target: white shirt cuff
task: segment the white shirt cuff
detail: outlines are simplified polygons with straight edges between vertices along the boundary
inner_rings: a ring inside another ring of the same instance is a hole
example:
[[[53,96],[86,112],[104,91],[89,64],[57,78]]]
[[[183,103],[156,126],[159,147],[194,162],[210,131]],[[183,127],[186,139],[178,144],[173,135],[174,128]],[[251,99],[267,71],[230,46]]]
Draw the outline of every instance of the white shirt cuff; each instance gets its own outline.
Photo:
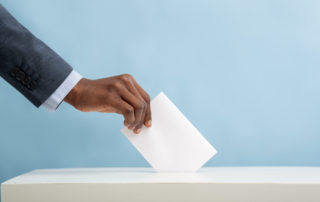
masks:
[[[41,106],[52,112],[55,111],[62,102],[64,99],[77,83],[81,80],[82,76],[80,74],[73,70],[64,81],[55,91]]]

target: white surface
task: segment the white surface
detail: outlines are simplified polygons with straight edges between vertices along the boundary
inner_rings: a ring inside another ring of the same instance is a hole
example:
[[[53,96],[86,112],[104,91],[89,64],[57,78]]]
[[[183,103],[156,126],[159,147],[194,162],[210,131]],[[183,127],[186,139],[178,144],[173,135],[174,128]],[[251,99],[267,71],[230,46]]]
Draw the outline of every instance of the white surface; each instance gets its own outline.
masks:
[[[195,171],[202,167],[212,156],[216,154],[216,150],[211,145],[167,97],[164,93],[161,93],[151,101],[152,119],[153,124],[151,128],[146,128],[144,127],[139,135],[134,134],[133,132],[125,127],[121,131],[156,171],[173,171],[177,172],[186,171]]]
[[[7,181],[3,184],[39,184],[62,183],[164,183],[162,182],[171,183],[238,183],[261,183],[314,184],[320,184],[320,167],[205,167],[196,172],[188,172],[182,173],[172,172],[165,172],[159,173],[154,171],[150,168],[87,168],[59,169],[35,170]]]
[[[283,202],[320,201],[320,167],[213,167],[211,168],[201,168],[198,172],[176,173],[158,173],[149,168],[112,168],[78,169],[36,170],[12,179],[2,184],[2,202],[18,202],[27,201],[38,202],[42,201],[51,202],[55,201],[64,202],[78,202],[91,201],[89,202],[116,201],[148,202],[179,201],[189,202],[194,201],[217,201],[221,202],[242,201],[279,201]]]

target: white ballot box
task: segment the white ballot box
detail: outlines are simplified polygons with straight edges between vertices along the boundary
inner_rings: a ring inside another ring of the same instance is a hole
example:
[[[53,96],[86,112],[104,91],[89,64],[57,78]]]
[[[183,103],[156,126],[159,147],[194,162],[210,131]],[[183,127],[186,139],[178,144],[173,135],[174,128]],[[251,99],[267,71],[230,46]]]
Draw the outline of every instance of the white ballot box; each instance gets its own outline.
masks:
[[[149,168],[112,168],[80,169],[60,169],[36,170],[14,178],[5,182],[1,185],[2,197],[2,202],[104,202],[108,201],[113,202],[166,202],[177,201],[190,202],[209,201],[226,202],[232,201],[257,202],[261,201],[294,202],[305,202],[320,201],[320,167],[210,167],[205,167],[196,172],[183,173],[177,172],[158,173]]]

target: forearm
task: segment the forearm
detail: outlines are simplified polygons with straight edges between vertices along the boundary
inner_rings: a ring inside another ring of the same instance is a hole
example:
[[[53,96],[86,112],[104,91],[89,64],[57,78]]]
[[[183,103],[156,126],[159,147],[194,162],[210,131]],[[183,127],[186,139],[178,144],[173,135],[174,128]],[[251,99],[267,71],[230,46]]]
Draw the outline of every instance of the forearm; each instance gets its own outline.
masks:
[[[36,106],[38,107],[46,101],[63,82],[73,69],[57,54],[25,28],[12,16],[9,13],[1,4],[0,6],[0,76],[2,77],[19,91],[26,97]]]

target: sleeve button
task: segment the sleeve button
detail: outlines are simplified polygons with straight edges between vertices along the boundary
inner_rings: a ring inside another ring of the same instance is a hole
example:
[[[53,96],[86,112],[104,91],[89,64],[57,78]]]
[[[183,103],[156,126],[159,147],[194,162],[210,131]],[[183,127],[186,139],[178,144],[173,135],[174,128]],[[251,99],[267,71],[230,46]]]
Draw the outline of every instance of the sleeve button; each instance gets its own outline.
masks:
[[[31,81],[28,85],[27,83],[27,88],[31,90],[32,90],[36,87],[37,83],[35,81]]]
[[[31,81],[31,77],[30,76],[26,76],[22,81],[23,86],[24,85],[28,85]]]
[[[16,74],[16,78],[19,82],[20,81],[25,78],[25,73],[21,71],[20,71]]]
[[[16,67],[14,68],[10,71],[10,74],[12,77],[16,77],[17,73],[20,71],[19,68]]]

